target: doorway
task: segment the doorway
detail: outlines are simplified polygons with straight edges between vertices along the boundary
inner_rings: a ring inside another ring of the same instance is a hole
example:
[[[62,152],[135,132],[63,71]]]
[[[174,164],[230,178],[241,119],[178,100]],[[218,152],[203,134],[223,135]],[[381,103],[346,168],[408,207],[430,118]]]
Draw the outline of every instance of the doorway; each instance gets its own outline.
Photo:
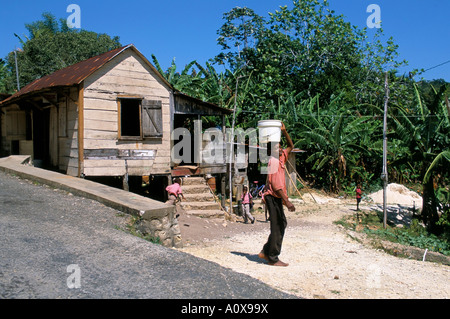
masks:
[[[38,110],[34,109],[32,113],[33,113],[32,119],[33,121],[33,131],[32,129],[33,139],[34,161],[36,166],[42,167],[46,167],[50,166],[50,150],[49,146],[50,140],[50,134],[49,130],[50,126],[50,109]]]

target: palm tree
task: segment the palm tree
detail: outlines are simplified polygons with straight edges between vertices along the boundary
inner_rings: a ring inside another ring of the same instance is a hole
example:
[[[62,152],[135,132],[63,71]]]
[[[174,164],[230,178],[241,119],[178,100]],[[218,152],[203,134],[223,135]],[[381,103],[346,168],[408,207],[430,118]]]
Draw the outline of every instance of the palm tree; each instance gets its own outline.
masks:
[[[214,67],[210,63],[206,62],[206,68],[197,63],[195,65],[200,69],[199,76],[203,77],[200,92],[202,100],[216,104],[222,107],[230,108],[232,104],[234,95],[233,85],[230,84],[235,75],[228,69],[224,72],[218,73]]]
[[[171,65],[167,71],[163,71],[155,55],[152,54],[152,59],[155,66],[159,73],[172,85],[178,90],[189,95],[195,96],[198,95],[199,88],[201,81],[200,76],[193,70],[191,74],[187,74],[197,62],[193,61],[187,64],[182,71],[181,74],[177,72],[177,67],[175,61],[175,57],[172,61]]]
[[[300,133],[301,138],[298,144],[309,152],[305,163],[312,163],[312,169],[321,174],[326,178],[331,191],[339,191],[346,176],[352,176],[357,170],[357,163],[365,156],[369,156],[373,150],[370,146],[371,141],[367,140],[367,136],[374,136],[375,129],[379,126],[379,122],[373,121],[371,117],[360,116],[353,114],[347,106],[339,108],[329,108],[321,113],[314,114],[310,107],[310,115],[308,119],[308,123],[303,124],[304,131]]]

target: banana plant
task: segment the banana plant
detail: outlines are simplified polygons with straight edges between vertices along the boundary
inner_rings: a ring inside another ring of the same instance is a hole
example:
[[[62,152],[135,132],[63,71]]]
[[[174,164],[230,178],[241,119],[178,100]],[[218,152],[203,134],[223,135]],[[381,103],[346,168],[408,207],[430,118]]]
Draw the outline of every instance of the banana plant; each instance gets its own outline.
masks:
[[[450,158],[448,149],[450,144],[450,127],[449,114],[447,104],[448,99],[447,94],[447,85],[444,84],[437,90],[431,85],[431,95],[426,101],[421,94],[416,84],[414,87],[417,100],[414,113],[404,108],[399,108],[400,111],[398,116],[393,117],[395,127],[396,137],[407,147],[408,151],[405,155],[405,161],[409,162],[411,166],[418,170],[423,181],[422,185],[423,197],[422,218],[428,229],[432,232],[438,232],[437,223],[439,219],[437,208],[438,204],[434,189],[433,181],[431,177],[438,167],[438,163]],[[419,114],[416,116],[410,116],[413,114]]]
[[[310,115],[306,123],[302,123],[303,129],[300,134],[302,138],[298,141],[298,145],[307,150],[308,154],[306,163],[312,163],[312,169],[329,181],[330,191],[339,191],[346,176],[354,174],[358,163],[362,157],[371,155],[371,149],[369,145],[374,142],[366,137],[369,136],[374,136],[374,131],[379,127],[379,123],[367,117],[354,115],[347,106],[342,106],[338,109],[324,110],[321,112],[313,112],[314,106],[310,103],[309,107]]]

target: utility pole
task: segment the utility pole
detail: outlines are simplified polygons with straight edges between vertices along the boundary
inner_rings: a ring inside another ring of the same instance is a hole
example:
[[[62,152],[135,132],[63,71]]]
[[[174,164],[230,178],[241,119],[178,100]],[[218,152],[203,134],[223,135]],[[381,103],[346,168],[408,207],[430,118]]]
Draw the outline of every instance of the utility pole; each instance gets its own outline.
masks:
[[[229,163],[229,196],[230,202],[229,207],[230,205],[230,215],[233,211],[232,200],[232,192],[233,188],[232,177],[232,165],[234,157],[234,133],[236,114],[237,105],[237,101],[238,83],[240,78],[243,78],[247,76],[245,75],[241,75],[236,78],[236,84],[234,100],[234,106],[232,124],[231,131],[231,135],[228,143],[229,143],[230,147],[229,152],[230,152]]]
[[[230,210],[229,212],[230,216],[233,212],[232,197],[233,186],[232,179],[232,166],[234,154],[234,130],[236,113],[237,103],[237,97],[238,83],[241,76],[238,76],[236,80],[235,96],[234,101],[233,119],[232,120],[231,135],[228,142],[230,146],[229,153],[230,151],[229,166],[229,198],[230,202],[229,204]]]
[[[17,88],[19,92],[20,90],[19,75],[17,59],[17,49],[14,50],[15,60],[16,76],[17,84]]]
[[[387,200],[387,185],[388,181],[387,162],[387,114],[389,95],[388,72],[385,72],[385,98],[384,109],[383,132],[383,165],[381,177],[383,181],[383,226],[386,230],[387,216],[386,204]]]

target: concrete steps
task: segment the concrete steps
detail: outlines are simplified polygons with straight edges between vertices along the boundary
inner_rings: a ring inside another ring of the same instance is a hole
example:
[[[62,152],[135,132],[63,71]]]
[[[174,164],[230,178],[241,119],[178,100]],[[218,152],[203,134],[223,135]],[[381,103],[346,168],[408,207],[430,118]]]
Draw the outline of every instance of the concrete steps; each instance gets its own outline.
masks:
[[[212,197],[212,195],[208,186],[208,184],[207,186],[205,181],[204,184],[190,185],[184,185],[184,182],[182,186],[183,193],[184,195],[189,194],[210,194]]]
[[[203,177],[186,177],[184,178],[183,179],[183,186],[196,185],[203,185],[207,186]]]
[[[216,202],[210,202],[212,201],[205,202],[207,201],[201,202],[196,202],[190,201],[192,202],[184,201],[181,202],[183,209],[188,210],[211,210],[220,209],[220,208]]]
[[[185,199],[180,202],[180,205],[187,214],[207,218],[220,217],[224,216],[224,212],[221,209],[220,205],[215,201],[214,196],[211,192],[209,187],[203,177],[184,177],[182,184],[182,188]]]
[[[198,193],[186,194],[185,192],[184,197],[185,197],[187,202],[214,202],[214,198],[210,193],[206,193],[196,194]]]
[[[191,215],[204,218],[219,218],[224,216],[224,212],[221,210],[190,210],[186,212],[190,215]]]

